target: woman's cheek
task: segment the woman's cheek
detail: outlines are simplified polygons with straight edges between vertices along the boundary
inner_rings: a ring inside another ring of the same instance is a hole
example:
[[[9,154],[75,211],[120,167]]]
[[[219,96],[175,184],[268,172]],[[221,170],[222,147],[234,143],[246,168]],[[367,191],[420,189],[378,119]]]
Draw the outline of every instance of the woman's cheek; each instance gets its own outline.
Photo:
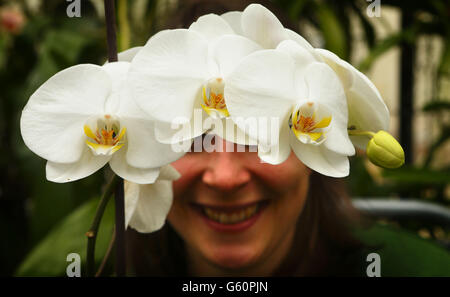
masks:
[[[188,153],[184,156],[171,164],[181,175],[179,179],[173,182],[174,193],[176,197],[178,194],[183,192],[192,186],[194,180],[199,177],[205,165],[205,161],[200,160],[194,155]]]

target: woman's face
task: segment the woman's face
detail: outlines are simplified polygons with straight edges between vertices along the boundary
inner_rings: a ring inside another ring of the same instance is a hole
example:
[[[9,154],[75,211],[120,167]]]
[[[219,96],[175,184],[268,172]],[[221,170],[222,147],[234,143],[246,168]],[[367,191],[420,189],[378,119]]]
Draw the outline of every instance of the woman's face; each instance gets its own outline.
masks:
[[[183,176],[174,183],[174,197],[173,206],[168,217],[169,222],[185,241],[189,257],[216,269],[236,272],[241,271],[259,271],[264,274],[272,272],[279,264],[289,249],[294,234],[296,222],[304,206],[308,189],[310,170],[292,154],[284,163],[277,165],[262,163],[255,152],[249,152],[246,146],[246,152],[236,152],[236,145],[233,152],[191,152],[172,164]],[[225,149],[225,140],[222,145]]]

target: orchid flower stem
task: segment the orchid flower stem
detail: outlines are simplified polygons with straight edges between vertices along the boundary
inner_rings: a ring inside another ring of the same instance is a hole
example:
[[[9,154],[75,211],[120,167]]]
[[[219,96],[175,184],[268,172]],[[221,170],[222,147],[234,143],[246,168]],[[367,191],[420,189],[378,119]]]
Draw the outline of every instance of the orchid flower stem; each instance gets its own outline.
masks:
[[[124,187],[123,179],[120,178],[118,183],[116,184],[114,192],[115,200],[115,239],[116,261],[115,260],[116,268],[116,276],[125,276],[126,270],[125,232]],[[108,59],[109,63],[118,61],[116,33],[116,28],[115,11],[114,0],[104,0],[105,15],[107,35],[108,51]]]
[[[115,11],[114,0],[104,0],[105,17],[107,34],[108,56],[108,62],[118,62],[117,49],[116,28]]]
[[[104,271],[106,265],[109,259],[113,249],[115,241],[115,230],[113,233],[110,241],[105,255],[100,266],[95,275],[95,277],[100,277]]]
[[[118,183],[121,179],[115,174],[107,186],[101,198],[95,214],[94,219],[88,232],[85,233],[88,238],[87,251],[87,276],[91,277],[94,276],[95,266],[95,249],[97,233],[105,210],[108,202],[114,191]]]
[[[115,233],[116,237],[115,239],[116,261],[116,276],[121,277],[125,276],[126,272],[126,262],[125,237],[125,226],[124,203],[124,186],[123,179],[120,179],[116,186],[115,191]]]
[[[370,131],[363,131],[353,130],[349,129],[348,132],[349,135],[358,136],[366,136],[370,138],[371,138],[376,134]]]

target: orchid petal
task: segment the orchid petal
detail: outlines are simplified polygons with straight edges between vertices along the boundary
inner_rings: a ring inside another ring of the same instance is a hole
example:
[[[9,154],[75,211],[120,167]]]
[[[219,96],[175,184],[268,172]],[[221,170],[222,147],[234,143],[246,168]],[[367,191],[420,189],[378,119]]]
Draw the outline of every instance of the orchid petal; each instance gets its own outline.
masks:
[[[309,168],[321,174],[332,177],[344,177],[349,175],[349,161],[347,156],[339,154],[329,150],[324,145],[315,145],[305,144],[299,141],[292,132],[290,135],[290,140],[292,149],[298,158]]]
[[[192,140],[194,138],[203,134],[207,129],[204,125],[204,119],[208,117],[208,116],[204,110],[200,108],[195,108],[192,116],[187,124],[182,118],[180,122],[176,121],[172,121],[172,123],[155,122],[155,136],[158,141],[165,144],[175,144],[177,147],[184,146],[188,149],[190,148],[190,144],[188,145]]]
[[[348,127],[354,126],[358,130],[376,132],[380,130],[388,130],[389,122],[389,111],[379,92],[372,82],[362,73],[351,65],[331,52],[321,49],[315,50],[324,57],[326,62],[334,69],[343,83],[346,91],[348,109],[349,111],[349,118]],[[364,136],[351,136],[351,139],[356,146],[364,150],[369,139]]]
[[[347,155],[353,155],[355,150],[348,136],[347,127],[348,115],[346,97],[341,82],[335,73],[330,67],[323,63],[313,63],[307,68],[306,73],[305,80],[309,90],[309,98],[327,107],[332,113],[332,122],[331,130],[327,133],[324,145],[329,149],[337,153]]]
[[[136,190],[132,187],[139,187],[138,195],[139,195],[136,207],[132,216],[129,221],[129,226],[139,232],[146,233],[157,231],[164,225],[167,216],[172,204],[173,198],[172,181],[158,180],[154,184],[138,185],[130,185],[128,190],[130,194],[136,195]]]
[[[314,49],[310,43],[299,34],[292,30],[285,28],[286,35],[287,39],[293,40],[294,41],[299,45],[308,50],[313,51],[313,49]],[[313,53],[312,53],[313,55],[315,54]]]
[[[295,86],[297,93],[300,97],[306,96],[308,93],[308,87],[304,78],[309,74],[305,72],[309,68],[307,67],[318,60],[312,55],[310,50],[304,48],[295,42],[291,40],[284,40],[277,46],[276,50],[284,53],[290,56],[294,60],[295,64]]]
[[[181,175],[173,166],[169,165],[165,165],[160,168],[160,173],[158,179],[159,180],[167,180],[171,181],[179,179],[181,176]]]
[[[278,45],[276,49],[285,53],[292,57],[295,62],[297,67],[302,67],[306,68],[311,63],[320,61],[314,56],[312,51],[303,47],[294,41],[292,40],[284,40]]]
[[[131,62],[138,52],[144,47],[140,46],[137,46],[139,47],[134,47],[118,53],[118,61],[129,62]]]
[[[212,40],[223,35],[228,34],[234,34],[234,32],[230,25],[221,17],[215,14],[208,14],[202,16],[198,18],[196,22],[192,23],[189,28],[189,30],[194,31],[201,34],[209,40]]]
[[[377,132],[381,130],[387,131],[389,127],[390,116],[389,111],[386,105],[382,100],[380,95],[371,81],[366,78],[362,73],[358,72],[355,76],[353,85],[347,93],[347,102],[349,110],[349,118],[348,127],[354,127],[359,130]],[[367,137],[359,136],[350,136],[353,142],[358,148],[365,149],[369,140]]]
[[[243,35],[243,32],[241,22],[242,12],[240,11],[231,11],[221,15],[221,16],[229,25],[233,30],[235,34],[242,35]]]
[[[323,49],[315,49],[314,51],[320,55],[329,66],[333,69],[340,79],[342,84],[343,84],[344,89],[346,89],[350,88],[353,83],[353,76],[351,72],[348,68],[346,64],[348,64],[348,63],[340,59],[337,55],[330,51]]]
[[[253,140],[247,133],[238,126],[235,123],[230,117],[226,118],[218,119],[213,120],[213,124],[214,128],[209,132],[216,135],[225,140],[231,143],[242,145],[256,145],[257,141]]]
[[[125,226],[135,229],[140,232],[152,232],[157,230],[163,225],[172,203],[172,185],[171,181],[180,177],[180,174],[171,166],[168,165],[161,168],[160,175],[157,181],[153,184],[149,184],[141,185],[127,181],[124,182],[125,198]]]
[[[131,62],[135,56],[142,48],[142,46],[137,46],[139,47],[133,47],[118,53],[118,61],[121,62]],[[109,63],[111,62],[107,61],[104,64],[104,65]]]
[[[126,76],[130,68],[131,63],[127,62],[115,62],[113,63],[108,63],[102,66],[103,70],[110,76],[112,84],[112,90],[111,94],[106,101],[104,109],[105,113],[114,114],[118,115],[119,111],[124,107],[126,107],[127,103],[132,100],[131,95],[132,95],[126,82]],[[126,101],[126,103],[124,102],[121,107],[121,101]]]
[[[294,64],[291,58],[285,54],[274,50],[264,50],[251,54],[245,58],[230,75],[225,85],[225,96],[228,109],[232,118],[241,129],[248,133],[250,137],[268,144],[270,137],[263,129],[263,126],[256,123],[252,124],[251,121],[257,122],[261,119],[270,121],[274,119],[278,121],[278,129],[281,129],[281,122],[291,110],[295,96],[295,91],[293,83]],[[259,129],[249,129],[248,124],[251,126],[259,125]]]
[[[94,156],[88,147],[86,146],[80,159],[73,163],[57,163],[48,161],[46,165],[46,176],[47,180],[58,183],[62,183],[75,181],[81,179],[90,175],[94,173],[104,166],[111,158],[111,156]]]
[[[259,144],[258,149],[258,155],[261,160],[265,162],[273,165],[277,165],[282,163],[287,160],[291,152],[290,141],[289,136],[291,132],[286,120],[285,122],[286,124],[280,130],[279,140],[277,145],[271,147],[267,147],[262,144]]]
[[[184,155],[184,152],[174,152],[170,144],[163,144],[156,140],[155,134],[154,123],[146,119],[128,118],[124,118],[123,123],[127,128],[127,134],[128,148],[126,156],[127,163],[134,167],[142,168],[157,167],[165,165],[178,159]]]
[[[170,144],[163,144],[156,140],[155,134],[154,123],[146,119],[128,118],[124,118],[123,121],[124,126],[127,127],[127,134],[128,148],[126,156],[127,163],[134,167],[142,168],[157,167],[165,165],[178,159],[184,155],[184,152],[174,152]]]
[[[357,130],[368,131],[377,132],[381,130],[387,131],[389,127],[389,111],[380,94],[375,86],[364,74],[348,63],[329,51],[321,49],[316,49],[317,52],[324,57],[326,62],[335,70],[344,85],[347,97],[347,102],[349,113],[349,118],[348,127],[354,126]],[[350,136],[352,142],[361,149],[366,149],[368,138],[364,136]]]
[[[153,183],[157,178],[159,174],[159,168],[139,168],[129,165],[126,161],[126,153],[127,147],[125,147],[115,153],[112,157],[109,163],[112,170],[119,176],[126,180],[139,184],[144,184]]]
[[[209,59],[213,62],[217,63],[219,71],[222,77],[225,77],[229,75],[243,58],[247,56],[251,53],[262,49],[261,46],[251,40],[239,35],[225,35],[216,40],[211,46],[209,54]],[[225,81],[226,84],[226,78]]]
[[[102,113],[105,101],[111,91],[111,79],[100,66],[89,64],[80,64],[66,69],[54,75],[42,85],[30,98],[22,113],[21,122],[21,131],[25,144],[38,155],[50,161],[58,163],[73,163],[80,159],[85,143],[83,127],[88,118]]]
[[[274,49],[279,43],[287,38],[287,34],[283,26],[276,16],[266,8],[259,4],[251,4],[243,11],[241,20],[242,28],[245,36],[260,44],[263,48]]]
[[[141,185],[124,180],[124,201],[125,211],[124,209],[125,217],[125,230],[129,226],[129,222],[134,214],[140,197],[140,189]]]
[[[190,118],[196,99],[201,96],[202,83],[208,78],[207,53],[208,46],[205,38],[193,31],[182,29],[163,31],[153,36],[135,57],[131,65],[128,77],[136,102],[146,113],[156,120],[169,123],[176,117]]]

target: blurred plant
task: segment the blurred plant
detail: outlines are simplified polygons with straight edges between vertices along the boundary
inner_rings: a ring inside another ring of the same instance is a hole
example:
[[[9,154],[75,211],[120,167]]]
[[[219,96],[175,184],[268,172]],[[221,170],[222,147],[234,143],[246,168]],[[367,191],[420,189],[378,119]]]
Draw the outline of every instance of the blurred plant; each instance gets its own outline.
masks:
[[[0,28],[7,33],[18,34],[20,33],[25,23],[25,18],[23,13],[19,6],[7,6],[0,9]]]
[[[14,273],[21,275],[36,275],[49,268],[48,275],[65,275],[65,255],[58,259],[58,265],[42,264],[56,252],[55,248],[60,245],[74,246],[73,252],[84,255],[86,243],[83,239],[91,221],[102,189],[97,186],[105,182],[108,171],[102,170],[90,177],[70,184],[58,184],[47,182],[45,176],[45,160],[37,158],[25,146],[20,135],[19,126],[20,112],[30,96],[40,85],[57,72],[75,64],[86,63],[103,64],[106,60],[106,49],[103,4],[102,0],[82,1],[82,18],[69,18],[66,14],[67,3],[63,1],[18,0],[0,1],[0,80],[2,87],[0,97],[0,165],[3,170],[0,173],[0,232],[9,240],[0,242],[0,275],[10,275]],[[155,16],[158,1],[140,0],[130,1],[122,1],[118,14],[121,45],[121,49],[136,45],[142,45],[156,30]],[[98,239],[97,260],[103,257],[111,232],[101,232],[105,235]],[[85,222],[77,228],[83,233],[77,233],[77,248],[75,245],[74,228],[60,228],[74,216],[78,217],[76,221]],[[113,222],[106,219],[100,228],[112,229]],[[128,20],[130,25],[128,39],[122,27]],[[123,2],[127,2],[129,10],[124,9]],[[69,250],[62,247],[59,252]],[[4,28],[4,18],[8,26]],[[19,262],[23,263],[17,271]]]
[[[11,274],[24,254],[47,234],[49,230],[81,203],[98,195],[100,189],[96,185],[104,179],[101,174],[72,185],[58,185],[45,181],[44,161],[37,158],[25,148],[20,136],[19,125],[20,112],[31,93],[40,84],[61,69],[78,62],[98,62],[103,60],[100,54],[105,52],[104,40],[100,37],[102,32],[101,26],[87,12],[84,21],[66,18],[65,3],[49,2],[38,11],[30,11],[24,1],[11,1],[0,4],[1,9],[14,2],[14,13],[23,12],[22,17],[16,17],[14,34],[8,31],[0,33],[0,78],[2,89],[0,96],[0,139],[2,143],[0,147],[0,162],[2,169],[0,176],[0,231],[7,239],[0,244],[0,275]],[[21,18],[23,23],[18,22]]]

